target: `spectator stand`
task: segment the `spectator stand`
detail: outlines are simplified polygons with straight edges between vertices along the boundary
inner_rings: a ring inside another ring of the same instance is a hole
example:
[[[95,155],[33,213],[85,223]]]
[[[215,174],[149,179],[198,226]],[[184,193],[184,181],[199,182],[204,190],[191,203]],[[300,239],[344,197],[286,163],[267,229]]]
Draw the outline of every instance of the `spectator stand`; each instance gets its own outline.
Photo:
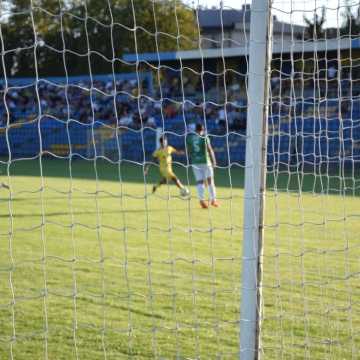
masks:
[[[39,154],[40,146],[44,154],[49,154],[59,157],[77,156],[85,158],[91,158],[95,156],[105,156],[114,161],[121,155],[121,133],[125,128],[119,128],[119,122],[125,107],[133,110],[132,119],[146,97],[151,97],[153,91],[151,73],[129,73],[125,74],[87,76],[42,78],[37,81],[32,78],[9,78],[6,90],[4,79],[0,83],[2,95],[0,106],[0,156],[6,157],[10,156],[5,134],[7,130],[12,158],[31,158]],[[142,84],[138,86],[138,76]],[[38,127],[41,135],[39,136]]]

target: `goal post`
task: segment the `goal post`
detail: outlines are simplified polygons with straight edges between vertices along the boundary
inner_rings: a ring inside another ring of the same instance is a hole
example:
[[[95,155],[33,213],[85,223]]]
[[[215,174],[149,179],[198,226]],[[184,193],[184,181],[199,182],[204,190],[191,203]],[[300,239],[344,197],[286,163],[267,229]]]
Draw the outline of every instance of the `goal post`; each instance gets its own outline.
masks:
[[[266,155],[268,111],[268,89],[271,54],[270,46],[271,42],[271,21],[269,0],[253,0],[251,10],[248,81],[248,111],[246,151],[244,203],[243,243],[241,297],[240,342],[240,359],[245,360],[260,359],[261,292],[262,268],[264,195],[266,183]]]

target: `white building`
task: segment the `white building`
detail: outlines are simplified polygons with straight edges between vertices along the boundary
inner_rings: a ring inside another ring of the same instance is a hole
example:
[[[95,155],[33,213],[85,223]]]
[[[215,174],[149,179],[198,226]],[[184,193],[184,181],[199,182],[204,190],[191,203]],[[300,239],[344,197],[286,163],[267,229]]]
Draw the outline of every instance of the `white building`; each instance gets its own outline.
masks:
[[[229,9],[200,9],[197,14],[202,38],[201,48],[220,48],[223,38],[223,47],[226,48],[244,46],[249,38],[250,28],[250,14],[251,16],[250,4],[245,4],[241,10]],[[291,24],[280,21],[273,15],[273,42],[277,43],[281,41],[286,41],[298,39],[303,37],[304,27],[299,25]]]

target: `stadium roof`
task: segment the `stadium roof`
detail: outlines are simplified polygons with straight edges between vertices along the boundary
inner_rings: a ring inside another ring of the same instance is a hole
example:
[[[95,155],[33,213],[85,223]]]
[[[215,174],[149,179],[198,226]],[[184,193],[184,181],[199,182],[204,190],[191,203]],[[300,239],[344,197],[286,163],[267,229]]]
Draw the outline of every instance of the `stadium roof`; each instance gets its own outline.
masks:
[[[220,58],[223,56],[226,58],[248,56],[248,46],[243,46],[241,47],[234,47],[221,49],[208,49],[180,51],[168,52],[133,54],[126,54],[123,56],[123,60],[130,63],[136,62],[137,60],[151,63],[160,61],[189,60],[199,60],[203,58],[207,59],[214,58]],[[360,39],[355,39],[351,40],[347,39],[328,39],[330,40],[306,41],[296,40],[273,44],[273,54],[288,53],[309,53],[342,50],[360,48]]]

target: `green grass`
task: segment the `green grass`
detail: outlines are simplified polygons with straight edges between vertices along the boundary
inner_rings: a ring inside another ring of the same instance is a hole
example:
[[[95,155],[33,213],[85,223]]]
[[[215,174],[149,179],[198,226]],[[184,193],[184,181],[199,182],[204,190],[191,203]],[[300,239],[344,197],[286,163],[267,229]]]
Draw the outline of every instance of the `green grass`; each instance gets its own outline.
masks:
[[[190,201],[180,199],[174,186],[161,188],[155,197],[150,195],[152,181],[156,179],[156,169],[152,169],[146,187],[143,182],[142,167],[128,164],[119,167],[100,161],[96,163],[97,175],[92,162],[51,160],[45,159],[42,178],[38,161],[14,161],[10,167],[12,196],[11,202],[5,189],[0,189],[0,359],[69,359],[77,357],[83,359],[152,359],[196,359],[235,358],[238,350],[241,273],[243,193],[244,174],[241,168],[216,171],[221,209],[200,210],[195,197]],[[265,223],[262,344],[264,359],[354,359],[360,357],[360,233],[359,178],[353,178],[350,173],[341,178],[334,172],[328,177],[309,173],[300,179],[296,176],[288,177],[285,169],[278,174],[269,173]],[[185,182],[186,174],[181,167],[176,172]],[[5,165],[1,167],[2,181],[7,181]]]

